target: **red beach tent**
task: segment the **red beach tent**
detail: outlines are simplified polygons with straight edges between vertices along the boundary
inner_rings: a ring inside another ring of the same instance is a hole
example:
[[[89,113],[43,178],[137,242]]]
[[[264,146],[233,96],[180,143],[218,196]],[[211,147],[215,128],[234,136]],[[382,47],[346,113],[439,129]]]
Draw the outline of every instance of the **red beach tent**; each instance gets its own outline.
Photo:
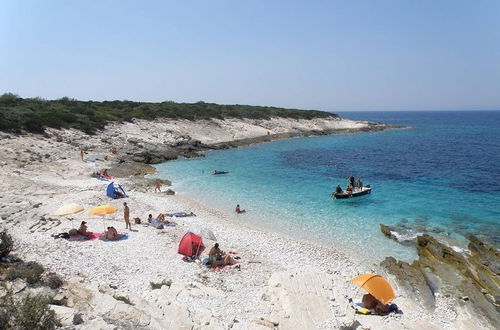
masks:
[[[194,256],[198,257],[204,249],[203,241],[201,237],[191,232],[187,232],[180,241],[178,249],[178,253],[184,255],[188,257]]]

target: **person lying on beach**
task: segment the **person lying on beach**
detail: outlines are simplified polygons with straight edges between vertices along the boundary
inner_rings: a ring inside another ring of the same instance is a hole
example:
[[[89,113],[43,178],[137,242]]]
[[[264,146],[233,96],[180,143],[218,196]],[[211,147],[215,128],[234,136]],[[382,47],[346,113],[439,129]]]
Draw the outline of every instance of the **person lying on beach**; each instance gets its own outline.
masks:
[[[157,216],[156,221],[159,222],[160,222],[168,224],[172,222],[168,220],[164,217],[167,215],[168,217],[168,213],[161,213]]]
[[[93,234],[91,233],[93,232],[87,232],[88,228],[85,221],[82,221],[80,226],[78,230],[78,234],[84,236],[88,237]]]
[[[179,217],[186,217],[195,216],[197,215],[192,212],[188,213],[184,212],[178,212],[174,213],[167,213],[167,216],[174,217],[172,216]]]
[[[219,248],[219,244],[215,242],[214,248],[213,246],[209,252],[208,264],[209,263],[213,268],[221,266],[230,265],[234,263],[234,261],[231,257],[231,256],[227,255]]]
[[[240,205],[238,203],[235,210],[235,212],[239,214],[247,212],[246,211],[245,209],[241,210],[243,209],[240,209]]]
[[[365,294],[364,296],[363,294],[362,302],[364,306],[364,308],[371,309],[369,310],[373,309],[375,310],[377,314],[382,315],[389,313],[389,306],[384,304],[379,301],[373,296],[370,294]]]
[[[116,240],[124,236],[123,234],[118,234],[117,230],[114,227],[110,226],[112,227],[107,227],[107,230],[105,234],[105,238],[109,240]]]

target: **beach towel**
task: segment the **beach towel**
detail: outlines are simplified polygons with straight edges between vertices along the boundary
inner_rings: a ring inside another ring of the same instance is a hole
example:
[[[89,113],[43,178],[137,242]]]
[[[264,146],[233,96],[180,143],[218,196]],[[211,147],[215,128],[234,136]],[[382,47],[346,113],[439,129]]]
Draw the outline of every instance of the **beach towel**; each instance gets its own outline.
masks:
[[[166,226],[177,226],[177,223],[173,222],[165,223],[154,220],[150,223],[151,226],[156,227],[156,228],[160,226],[160,225],[165,227]]]
[[[103,233],[93,233],[89,236],[79,235],[74,235],[70,236],[69,240],[74,241],[91,241],[101,237],[102,235],[103,237]]]
[[[363,302],[359,302],[352,305],[352,308],[355,309],[356,313],[360,314],[369,315],[385,315],[389,314],[393,312],[397,314],[403,314],[403,312],[399,309],[397,305],[393,303],[388,306],[388,312],[383,314],[378,314],[376,310],[374,309],[369,309],[365,308]]]
[[[124,240],[128,239],[130,236],[130,234],[123,234],[123,236],[117,239],[111,240],[107,239],[105,236],[101,236],[99,239],[106,242],[112,242]]]
[[[98,180],[103,181],[109,181],[109,179],[102,177],[97,177]]]
[[[179,212],[167,213],[167,216],[171,217],[181,215],[181,216],[183,215],[187,215],[187,213],[185,212],[181,212],[183,211]]]

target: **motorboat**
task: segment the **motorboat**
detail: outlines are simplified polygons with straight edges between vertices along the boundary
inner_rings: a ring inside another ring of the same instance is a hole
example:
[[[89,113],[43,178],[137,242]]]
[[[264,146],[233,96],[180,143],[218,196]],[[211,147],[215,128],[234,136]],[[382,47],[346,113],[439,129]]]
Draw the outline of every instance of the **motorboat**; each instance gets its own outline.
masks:
[[[332,196],[336,199],[345,199],[359,197],[367,195],[371,193],[372,189],[369,184],[367,186],[359,188],[360,187],[355,187],[352,192],[343,191],[339,193],[335,192],[332,193]]]
[[[221,171],[213,170],[215,171],[211,174],[215,175],[226,174],[230,172],[226,171]]]

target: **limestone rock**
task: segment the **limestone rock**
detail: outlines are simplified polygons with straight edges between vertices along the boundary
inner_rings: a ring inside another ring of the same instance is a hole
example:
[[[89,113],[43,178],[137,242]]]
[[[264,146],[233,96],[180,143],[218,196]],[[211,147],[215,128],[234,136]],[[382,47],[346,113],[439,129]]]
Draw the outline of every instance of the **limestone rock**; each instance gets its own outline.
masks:
[[[407,292],[410,298],[411,298],[415,301],[421,302],[424,307],[431,311],[435,306],[435,302],[434,295],[422,271],[418,261],[413,262],[410,266],[407,262],[399,261],[392,257],[388,257],[380,264],[391,274],[395,275],[398,281]]]

